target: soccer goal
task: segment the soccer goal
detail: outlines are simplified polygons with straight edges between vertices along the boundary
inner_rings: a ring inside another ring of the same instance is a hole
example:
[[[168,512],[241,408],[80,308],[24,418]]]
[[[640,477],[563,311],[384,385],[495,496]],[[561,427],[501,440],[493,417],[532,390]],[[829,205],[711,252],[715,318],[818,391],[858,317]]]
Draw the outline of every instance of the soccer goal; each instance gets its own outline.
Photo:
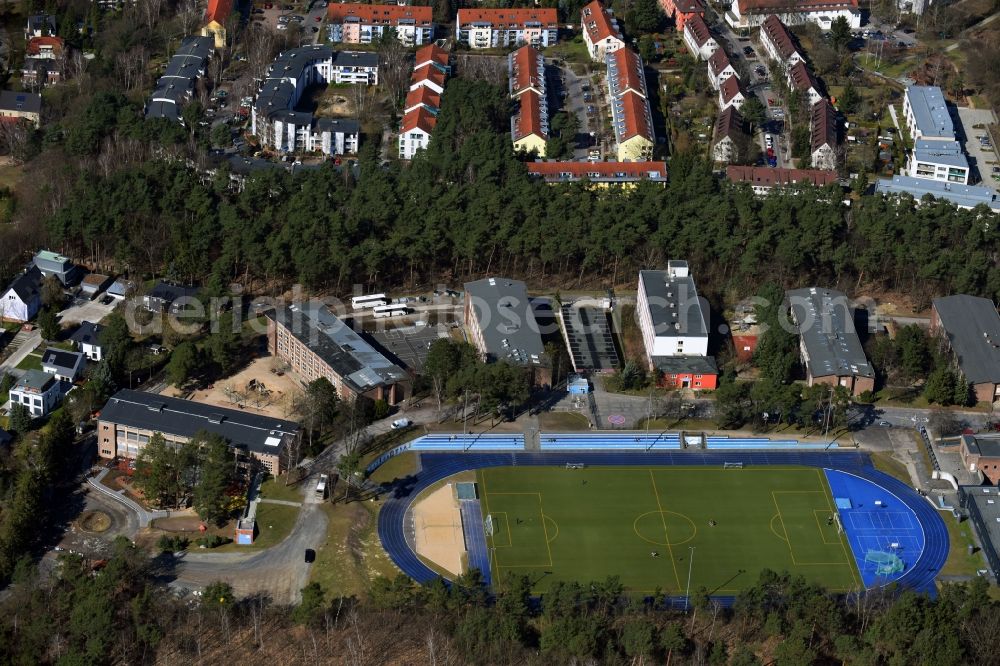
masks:
[[[905,568],[905,564],[901,558],[896,554],[882,551],[869,550],[865,557],[865,563],[874,565],[876,574],[882,576],[893,575],[902,572]]]
[[[586,465],[583,463],[571,463],[567,462],[565,466],[566,469],[584,469]]]
[[[743,469],[745,463],[741,462],[724,462],[723,469]]]
[[[488,514],[484,521],[484,526],[485,532],[488,537],[492,537],[494,534],[494,525],[492,515]]]

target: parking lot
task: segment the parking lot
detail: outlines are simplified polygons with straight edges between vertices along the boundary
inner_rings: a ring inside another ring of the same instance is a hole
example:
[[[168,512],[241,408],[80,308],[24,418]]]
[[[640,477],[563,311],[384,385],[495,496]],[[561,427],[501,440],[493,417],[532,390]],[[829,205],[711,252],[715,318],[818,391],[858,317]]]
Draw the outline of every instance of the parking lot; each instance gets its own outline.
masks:
[[[546,62],[546,81],[551,115],[561,110],[574,114],[578,120],[579,127],[574,150],[574,159],[581,160],[587,158],[593,143],[590,133],[600,129],[602,109],[601,101],[603,97],[588,78],[577,74],[567,65],[556,65],[554,59]]]
[[[78,297],[68,304],[64,310],[58,313],[61,324],[79,323],[85,321],[96,323],[112,312],[119,301],[113,300],[107,304],[101,302],[106,297],[102,294],[93,300],[86,297]]]
[[[301,29],[300,44],[319,43],[325,43],[323,22],[327,11],[325,2],[314,2],[308,11],[302,11],[302,6],[280,3],[267,3],[260,7],[255,7],[253,11],[255,18],[259,17],[269,27],[279,32],[288,32],[297,28]]]
[[[997,122],[992,110],[984,109],[973,109],[958,107],[959,122],[956,127],[959,140],[968,156],[973,176],[972,181],[980,181],[981,185],[1000,192],[1000,182],[992,177],[994,168],[1000,169],[1000,161],[998,157],[996,145],[991,143],[992,148],[985,148],[981,143],[978,137],[989,136],[985,128],[988,124]]]

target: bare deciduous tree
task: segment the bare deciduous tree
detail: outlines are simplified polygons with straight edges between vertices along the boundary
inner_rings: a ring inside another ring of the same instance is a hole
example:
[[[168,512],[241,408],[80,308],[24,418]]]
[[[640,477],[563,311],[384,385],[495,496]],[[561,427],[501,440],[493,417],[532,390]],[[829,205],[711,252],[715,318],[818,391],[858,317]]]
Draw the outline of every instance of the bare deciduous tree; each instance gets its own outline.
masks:
[[[117,54],[115,61],[115,73],[122,86],[127,92],[131,92],[143,86],[148,59],[148,54],[144,46],[136,46],[128,51]]]

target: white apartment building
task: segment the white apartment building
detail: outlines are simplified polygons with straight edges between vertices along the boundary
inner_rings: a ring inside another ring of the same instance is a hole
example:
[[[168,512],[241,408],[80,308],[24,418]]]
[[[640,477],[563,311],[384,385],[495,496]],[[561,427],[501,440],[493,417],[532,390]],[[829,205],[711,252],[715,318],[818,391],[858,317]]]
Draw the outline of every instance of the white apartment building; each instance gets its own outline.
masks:
[[[707,322],[692,278],[686,261],[670,260],[666,271],[656,270],[640,270],[636,309],[648,359],[653,368],[652,357],[697,356],[708,356],[708,331]]]
[[[525,45],[542,48],[555,44],[558,37],[558,17],[556,8],[527,8],[489,9],[458,9],[456,24],[456,41],[468,45],[471,49],[504,48]]]
[[[708,60],[719,48],[719,44],[712,36],[708,27],[701,15],[694,15],[685,22],[683,36],[684,42],[689,51],[695,59]]]
[[[604,62],[607,54],[615,51],[625,46],[619,27],[610,10],[606,9],[599,0],[594,0],[581,9],[581,27],[584,41],[591,59],[597,62]]]
[[[769,59],[782,65],[786,71],[794,65],[805,60],[804,56],[799,52],[790,33],[777,16],[772,14],[766,17],[760,28],[760,41]]]
[[[903,115],[911,137],[915,141],[921,139],[936,141],[955,141],[955,135],[954,126],[941,89],[936,86],[923,86],[911,85],[905,89],[903,104]]]
[[[906,174],[914,178],[922,178],[965,185],[969,184],[970,167],[958,141],[938,141],[923,139],[918,139],[908,158]]]

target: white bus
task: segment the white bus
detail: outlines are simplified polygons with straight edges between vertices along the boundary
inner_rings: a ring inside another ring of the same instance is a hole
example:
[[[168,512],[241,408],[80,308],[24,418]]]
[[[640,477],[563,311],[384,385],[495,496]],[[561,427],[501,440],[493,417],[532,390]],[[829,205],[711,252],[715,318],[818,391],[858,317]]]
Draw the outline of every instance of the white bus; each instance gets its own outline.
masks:
[[[385,305],[389,302],[389,300],[384,293],[383,293],[369,295],[352,297],[352,308],[356,310],[367,309]]]
[[[316,498],[322,501],[326,499],[326,486],[328,478],[327,474],[321,474],[315,490],[315,494]]]
[[[391,304],[373,307],[373,316],[377,318],[399,316],[404,316],[410,313],[410,308],[402,304]]]

